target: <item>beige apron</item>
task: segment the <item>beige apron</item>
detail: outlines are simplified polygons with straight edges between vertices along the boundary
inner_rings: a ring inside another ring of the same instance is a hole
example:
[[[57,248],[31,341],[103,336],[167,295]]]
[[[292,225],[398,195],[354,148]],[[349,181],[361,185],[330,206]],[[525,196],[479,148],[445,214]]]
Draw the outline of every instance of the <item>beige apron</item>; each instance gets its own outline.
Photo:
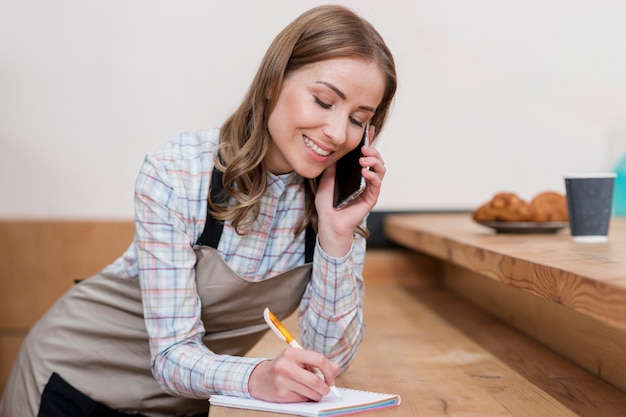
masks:
[[[69,383],[92,398],[118,410],[154,416],[175,415],[190,415],[206,412],[208,405],[207,399],[195,400],[175,397],[163,392],[151,374],[148,338],[144,323],[140,290],[138,280],[121,279],[98,274],[78,284],[60,299],[32,329],[25,340],[11,373],[3,399],[0,403],[0,417],[21,417],[36,416],[43,388],[54,371]],[[306,264],[266,280],[254,283],[246,281],[229,268],[215,249],[205,246],[196,246],[196,281],[202,305],[202,320],[206,330],[203,341],[208,348],[217,354],[244,355],[268,330],[263,318],[263,308],[268,307],[280,318],[285,318],[296,310],[311,275],[311,263]]]

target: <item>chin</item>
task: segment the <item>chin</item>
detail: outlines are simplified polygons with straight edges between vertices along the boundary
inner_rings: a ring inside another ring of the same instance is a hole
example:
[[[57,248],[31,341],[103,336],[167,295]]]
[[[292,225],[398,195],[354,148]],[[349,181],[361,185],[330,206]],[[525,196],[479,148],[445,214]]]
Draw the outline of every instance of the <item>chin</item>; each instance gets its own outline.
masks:
[[[325,169],[310,169],[312,168],[297,169],[296,167],[295,171],[301,176],[305,178],[310,179],[316,178],[321,175],[324,170]]]

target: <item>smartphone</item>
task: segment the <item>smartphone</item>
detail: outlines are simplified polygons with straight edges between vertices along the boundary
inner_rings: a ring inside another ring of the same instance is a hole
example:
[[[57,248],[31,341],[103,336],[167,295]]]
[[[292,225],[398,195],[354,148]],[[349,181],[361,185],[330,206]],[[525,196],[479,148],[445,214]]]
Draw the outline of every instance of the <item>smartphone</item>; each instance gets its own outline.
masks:
[[[367,146],[369,142],[369,124],[367,122],[363,136],[360,143],[356,148],[345,155],[337,161],[334,188],[334,192],[333,207],[338,210],[346,206],[351,201],[357,197],[365,190],[366,182],[365,178],[361,174],[362,167],[358,161],[362,156],[361,149],[363,145]]]

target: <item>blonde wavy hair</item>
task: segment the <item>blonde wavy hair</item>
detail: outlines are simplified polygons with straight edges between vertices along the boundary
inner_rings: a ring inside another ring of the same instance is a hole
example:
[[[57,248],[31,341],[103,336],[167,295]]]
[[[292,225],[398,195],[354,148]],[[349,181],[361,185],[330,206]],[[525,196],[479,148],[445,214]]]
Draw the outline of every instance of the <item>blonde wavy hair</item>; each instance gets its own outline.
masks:
[[[280,32],[268,49],[249,89],[239,108],[227,119],[221,128],[220,143],[214,159],[216,167],[223,172],[223,185],[230,202],[222,203],[209,200],[213,216],[220,220],[231,220],[237,233],[244,234],[253,224],[259,213],[261,199],[267,189],[267,175],[264,161],[271,138],[267,128],[269,116],[277,101],[285,76],[309,64],[331,59],[347,57],[358,58],[378,64],[386,79],[386,85],[383,97],[371,121],[377,135],[382,131],[396,91],[397,83],[394,58],[382,38],[372,25],[345,7],[333,5],[315,7],[302,14]],[[317,214],[314,202],[317,186],[317,179],[309,179],[305,184],[305,211],[295,230],[296,235],[301,233],[310,223],[317,232]],[[367,230],[359,229],[360,234],[367,236]]]

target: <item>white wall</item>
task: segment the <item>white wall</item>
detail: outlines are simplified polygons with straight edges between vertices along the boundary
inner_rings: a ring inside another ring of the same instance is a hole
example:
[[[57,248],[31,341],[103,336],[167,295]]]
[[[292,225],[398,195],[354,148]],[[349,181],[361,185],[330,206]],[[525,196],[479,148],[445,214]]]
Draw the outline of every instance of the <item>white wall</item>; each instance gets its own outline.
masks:
[[[269,42],[282,27],[306,9],[325,2],[306,0],[167,1],[161,0],[1,0],[0,9],[0,218],[132,218],[132,186],[144,155],[182,131],[218,126],[240,101]],[[400,83],[394,111],[379,143],[389,170],[378,209],[468,209],[488,200],[495,191],[510,189],[527,198],[544,189],[563,190],[562,175],[569,172],[607,170],[626,146],[626,2],[620,0],[357,0],[341,1],[372,21],[386,39],[396,58]]]

